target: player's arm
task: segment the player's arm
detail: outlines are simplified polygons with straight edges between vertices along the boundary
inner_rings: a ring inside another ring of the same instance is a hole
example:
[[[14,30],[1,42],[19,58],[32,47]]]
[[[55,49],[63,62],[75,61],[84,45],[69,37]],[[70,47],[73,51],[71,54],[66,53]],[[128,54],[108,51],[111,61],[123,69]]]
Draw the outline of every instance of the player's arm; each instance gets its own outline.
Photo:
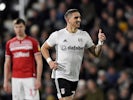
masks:
[[[89,50],[93,55],[97,57],[101,54],[102,48],[102,46],[104,42],[106,39],[106,37],[104,33],[103,34],[101,29],[99,29],[98,38],[99,39],[98,44],[93,46],[89,48]]]
[[[49,53],[49,49],[51,48],[46,41],[42,46],[41,48],[41,52],[43,56],[45,59],[49,59],[50,58],[51,62],[52,60]],[[48,63],[50,62],[49,60]]]
[[[10,84],[11,72],[11,57],[6,56],[5,58],[4,69],[4,82],[3,86],[5,91],[8,92],[12,91],[11,90]]]
[[[35,54],[35,59],[37,66],[37,77],[35,83],[35,88],[36,90],[40,88],[41,86],[41,79],[43,67],[42,58],[41,54],[37,54],[36,56]]]
[[[41,86],[41,79],[43,67],[42,56],[41,55],[39,42],[37,40],[33,39],[32,38],[33,47],[33,51],[36,64],[36,68],[37,72],[35,73],[37,73],[35,83],[35,88],[36,90],[40,88]]]
[[[35,59],[37,66],[37,77],[35,83],[35,89],[39,89],[41,86],[41,79],[43,67],[42,57],[41,54],[37,54],[36,56],[35,54]]]
[[[51,45],[50,47],[46,41],[42,46],[41,49],[42,54],[44,58],[45,58],[51,69],[56,69],[57,67],[57,63],[51,59],[49,52],[49,50],[51,47]]]
[[[37,54],[36,56],[35,54],[35,59],[37,66],[37,80],[41,80],[42,73],[43,67],[42,57],[41,54]]]
[[[91,47],[90,46],[89,50],[94,56],[98,57],[101,53],[102,49],[102,45],[95,45]]]

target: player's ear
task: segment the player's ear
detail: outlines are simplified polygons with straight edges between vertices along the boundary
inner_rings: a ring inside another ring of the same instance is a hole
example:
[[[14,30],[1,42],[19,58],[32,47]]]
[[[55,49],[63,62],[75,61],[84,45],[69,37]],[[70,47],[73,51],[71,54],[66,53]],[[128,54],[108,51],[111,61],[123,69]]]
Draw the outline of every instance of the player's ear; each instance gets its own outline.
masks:
[[[68,18],[66,17],[64,17],[65,21],[68,22]]]

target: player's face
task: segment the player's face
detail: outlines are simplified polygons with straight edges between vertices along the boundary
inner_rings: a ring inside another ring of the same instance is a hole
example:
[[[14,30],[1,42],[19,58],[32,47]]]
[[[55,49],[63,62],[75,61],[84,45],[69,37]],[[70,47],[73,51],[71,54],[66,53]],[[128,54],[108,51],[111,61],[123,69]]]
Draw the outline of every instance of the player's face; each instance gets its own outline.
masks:
[[[14,30],[16,34],[17,35],[21,35],[25,34],[25,25],[21,23],[19,24],[15,24],[14,26]]]
[[[79,12],[76,12],[72,13],[72,14],[68,19],[68,21],[69,25],[70,25],[75,28],[79,28],[80,26],[81,20],[81,16]]]

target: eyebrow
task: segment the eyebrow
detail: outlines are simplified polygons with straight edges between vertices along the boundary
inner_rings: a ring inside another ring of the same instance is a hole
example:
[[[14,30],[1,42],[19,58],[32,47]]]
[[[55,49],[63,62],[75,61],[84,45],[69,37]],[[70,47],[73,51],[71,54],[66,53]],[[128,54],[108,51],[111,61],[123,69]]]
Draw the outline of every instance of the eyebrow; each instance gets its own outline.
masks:
[[[78,19],[76,18],[81,18],[81,16],[77,16],[73,17],[75,18]]]

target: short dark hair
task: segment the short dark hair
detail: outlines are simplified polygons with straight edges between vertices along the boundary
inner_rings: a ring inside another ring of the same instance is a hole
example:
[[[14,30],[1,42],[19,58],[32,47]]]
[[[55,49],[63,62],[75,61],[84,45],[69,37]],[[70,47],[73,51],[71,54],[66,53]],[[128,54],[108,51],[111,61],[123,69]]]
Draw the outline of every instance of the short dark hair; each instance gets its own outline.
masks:
[[[69,16],[67,15],[69,15],[75,12],[79,12],[78,9],[71,9],[67,10],[64,16],[65,18]]]
[[[25,21],[23,19],[19,18],[18,18],[14,20],[13,23],[14,24],[20,24],[23,23],[21,24],[26,25]]]

